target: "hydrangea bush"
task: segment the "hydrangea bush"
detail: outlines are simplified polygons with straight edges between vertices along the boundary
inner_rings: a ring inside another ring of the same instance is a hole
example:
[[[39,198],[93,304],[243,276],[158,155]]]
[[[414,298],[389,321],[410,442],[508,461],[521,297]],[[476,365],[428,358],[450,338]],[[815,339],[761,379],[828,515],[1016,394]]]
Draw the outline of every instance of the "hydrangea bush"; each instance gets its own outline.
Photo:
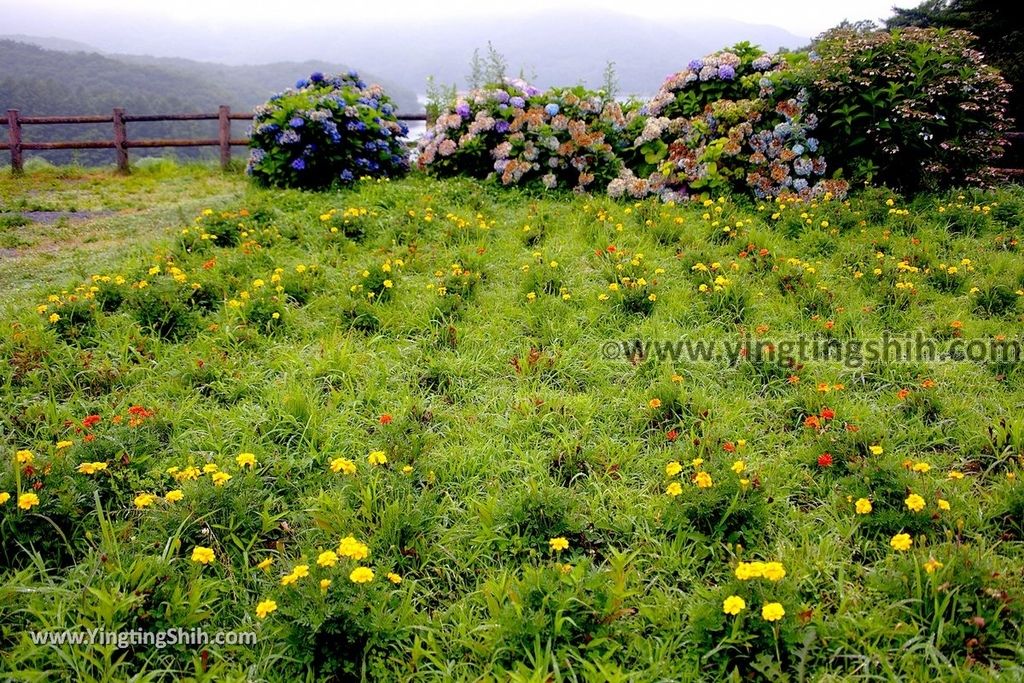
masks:
[[[343,75],[327,76],[318,72],[296,83],[295,87],[274,96],[264,105],[256,108],[252,130],[247,171],[260,185],[312,189],[320,189],[351,182],[360,176],[398,176],[408,169],[408,150],[402,139],[408,132],[407,127],[396,119],[394,106],[379,85],[367,85],[354,71]]]
[[[494,177],[505,185],[538,183],[547,188],[569,188],[579,191],[602,187],[618,173],[621,165],[616,149],[617,137],[627,124],[623,106],[601,92],[588,91],[581,87],[553,89],[543,92],[516,78],[503,83],[472,91],[457,101],[452,109],[440,115],[420,142],[418,162],[421,169],[440,176],[464,174],[479,178]]]
[[[668,77],[657,95],[630,119],[630,130],[638,131],[632,146],[624,150],[625,170],[608,187],[609,195],[640,197],[654,193],[671,200],[710,191],[751,189],[760,198],[793,193],[805,197],[844,192],[844,184],[820,182],[828,168],[812,132],[817,123],[816,116],[808,111],[808,93],[788,76],[787,63],[777,55],[764,53],[745,43],[691,62],[685,69]]]
[[[997,71],[984,63],[984,55],[972,48],[973,36],[968,32],[931,29],[909,29],[894,31],[859,32],[839,29],[825,34],[814,46],[821,58],[807,63],[809,84],[831,158],[843,163],[845,175],[852,180],[882,182],[908,191],[983,181],[991,162],[1002,155],[1003,135],[1010,127],[1006,112],[1009,87]]]

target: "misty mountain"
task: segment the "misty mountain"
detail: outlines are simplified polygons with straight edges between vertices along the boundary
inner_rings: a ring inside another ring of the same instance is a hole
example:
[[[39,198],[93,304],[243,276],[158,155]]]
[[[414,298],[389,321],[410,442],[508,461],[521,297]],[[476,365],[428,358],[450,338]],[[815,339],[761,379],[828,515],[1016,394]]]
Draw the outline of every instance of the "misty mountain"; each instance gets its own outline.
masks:
[[[314,70],[331,71],[349,70],[346,65],[327,62],[277,63],[255,66],[230,66],[179,59],[102,55],[95,52],[48,50],[22,42],[0,40],[0,109],[18,108],[24,116],[38,115],[109,114],[114,107],[122,107],[131,114],[160,114],[194,112],[215,112],[218,104],[226,104],[236,111],[247,111]],[[129,125],[129,136],[134,138],[215,137],[216,122],[134,122]],[[110,124],[68,126],[28,126],[24,134],[27,141],[112,139]],[[106,163],[112,158],[110,151],[93,150],[77,152],[31,152],[54,161],[66,162],[73,158],[83,162]],[[412,92],[392,83],[389,92],[403,110],[417,113],[421,108]],[[213,151],[201,148],[183,148],[175,153],[185,157],[213,156]],[[246,129],[245,121],[234,123],[238,135]]]
[[[346,72],[353,68],[347,64],[316,60],[235,66],[180,58],[108,53],[82,42],[19,35],[15,36],[0,36],[0,62],[12,69],[7,75],[0,74],[0,82],[10,79],[27,81],[49,80],[81,93],[83,83],[100,92],[122,91],[125,84],[150,96],[166,96],[197,103],[202,111],[213,111],[218,104],[227,104],[237,111],[245,111],[267,100],[269,96],[294,84],[296,80],[318,70],[327,73]],[[417,112],[422,108],[416,101],[415,91],[357,68],[364,80],[382,84],[401,112]],[[169,109],[162,112],[147,111],[137,113],[169,113],[183,109]],[[31,46],[46,49],[21,49],[16,45]],[[79,110],[71,110],[75,113],[99,113]],[[0,90],[0,105],[5,101]]]
[[[19,16],[19,31],[72,36],[112,53],[146,54],[239,65],[275,61],[300,62],[313,59],[355,65],[378,76],[384,83],[423,93],[426,76],[433,75],[440,82],[463,86],[474,48],[486,48],[488,40],[507,58],[512,75],[521,69],[538,86],[585,84],[599,88],[606,63],[614,60],[621,89],[624,93],[651,94],[668,74],[679,70],[691,59],[746,39],[769,50],[806,44],[808,39],[775,26],[747,24],[741,21],[700,19],[657,21],[599,10],[587,12],[556,10],[520,17],[470,18],[453,21],[425,19],[399,23],[354,25],[323,16],[314,27],[268,29],[246,24],[243,17],[229,26],[150,19],[127,15],[97,19],[86,13],[65,12],[56,17]]]

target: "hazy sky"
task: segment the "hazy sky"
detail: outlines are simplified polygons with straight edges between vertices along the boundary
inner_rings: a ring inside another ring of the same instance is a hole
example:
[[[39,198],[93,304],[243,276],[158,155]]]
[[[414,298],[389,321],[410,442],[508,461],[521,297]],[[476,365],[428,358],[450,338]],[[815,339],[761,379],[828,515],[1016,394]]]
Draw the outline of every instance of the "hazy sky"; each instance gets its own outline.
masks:
[[[914,0],[859,0],[855,2],[823,2],[812,0],[731,0],[727,2],[646,0],[627,2],[620,0],[566,0],[562,2],[539,0],[517,0],[511,3],[487,2],[480,0],[447,0],[435,3],[413,0],[387,0],[383,2],[332,0],[305,0],[296,3],[249,0],[138,0],[131,2],[109,0],[0,0],[0,33],[17,32],[19,13],[34,17],[88,13],[96,20],[112,14],[122,16],[144,14],[177,22],[210,24],[230,18],[236,22],[293,27],[316,23],[383,21],[424,22],[477,15],[498,16],[504,13],[521,14],[555,8],[587,10],[599,8],[649,18],[722,17],[749,23],[775,25],[801,35],[812,36],[846,19],[876,19],[890,15],[891,6],[910,7],[920,3]],[[75,38],[62,29],[58,37]]]

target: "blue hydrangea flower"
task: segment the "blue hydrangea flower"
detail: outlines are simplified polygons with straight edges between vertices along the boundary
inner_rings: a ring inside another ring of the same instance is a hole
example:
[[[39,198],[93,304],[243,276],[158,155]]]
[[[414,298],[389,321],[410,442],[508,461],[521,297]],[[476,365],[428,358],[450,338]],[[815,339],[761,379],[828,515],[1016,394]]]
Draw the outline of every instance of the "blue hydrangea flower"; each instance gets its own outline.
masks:
[[[321,83],[324,79],[324,73],[317,71],[310,74],[309,81],[313,83]]]
[[[813,153],[816,152],[819,146],[819,141],[815,138],[811,137],[807,138],[806,142],[808,150]]]
[[[303,171],[305,168],[305,161],[301,158],[296,158],[291,164],[292,168],[297,171]]]
[[[339,177],[341,181],[347,183],[351,182],[354,178],[353,173],[348,169],[344,169],[341,173]]]
[[[297,128],[301,127],[305,124],[305,120],[301,117],[297,116],[289,120],[289,125],[293,128]]]
[[[545,112],[550,116],[554,117],[559,113],[560,109],[559,105],[556,103],[550,103],[545,106]]]

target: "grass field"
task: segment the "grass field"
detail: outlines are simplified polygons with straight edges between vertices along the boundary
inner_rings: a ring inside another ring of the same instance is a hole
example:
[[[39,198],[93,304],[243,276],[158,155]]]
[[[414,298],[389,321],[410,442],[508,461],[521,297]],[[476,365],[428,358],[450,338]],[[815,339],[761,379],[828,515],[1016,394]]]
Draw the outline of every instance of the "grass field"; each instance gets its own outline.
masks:
[[[1024,263],[1018,242],[1024,202],[1020,188],[904,199],[881,189],[862,190],[846,202],[766,203],[726,197],[679,206],[514,191],[458,180],[364,181],[348,192],[315,194],[252,189],[243,178],[200,168],[155,168],[124,179],[102,171],[42,171],[0,181],[0,402],[0,652],[0,677],[16,680],[771,680],[1019,680],[1023,677],[1024,365],[1019,358],[965,358],[965,341],[1013,343],[1022,332]],[[799,357],[790,340],[866,341],[918,332],[948,358],[942,361]],[[35,643],[60,631],[157,632],[173,629],[256,633],[256,644]],[[710,345],[723,356],[695,361],[654,346],[682,339]],[[17,218],[24,211],[76,212],[42,225]],[[775,354],[758,354],[755,342],[774,344]]]

